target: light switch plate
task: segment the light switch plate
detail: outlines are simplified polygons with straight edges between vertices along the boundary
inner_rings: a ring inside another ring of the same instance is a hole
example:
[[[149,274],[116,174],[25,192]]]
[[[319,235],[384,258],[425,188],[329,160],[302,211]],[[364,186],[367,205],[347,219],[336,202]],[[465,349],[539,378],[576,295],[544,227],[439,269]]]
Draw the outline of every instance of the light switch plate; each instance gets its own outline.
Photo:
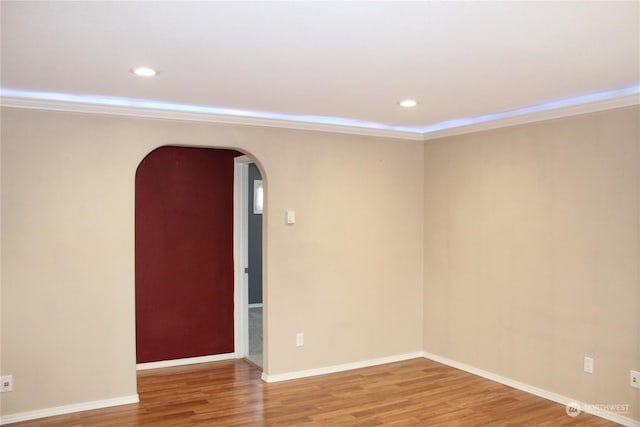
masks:
[[[587,357],[585,355],[584,360],[584,367],[583,365],[584,372],[592,374],[593,372],[594,361],[593,358]]]
[[[290,225],[295,224],[296,219],[295,216],[295,211],[291,210],[287,210],[286,213],[286,224]]]

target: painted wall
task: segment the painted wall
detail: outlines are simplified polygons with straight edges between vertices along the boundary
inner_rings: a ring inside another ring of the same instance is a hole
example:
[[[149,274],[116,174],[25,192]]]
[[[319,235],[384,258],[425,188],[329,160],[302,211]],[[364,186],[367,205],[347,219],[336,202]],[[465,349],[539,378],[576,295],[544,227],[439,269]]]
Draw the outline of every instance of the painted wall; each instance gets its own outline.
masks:
[[[640,392],[629,387],[629,369],[640,370],[640,107],[634,107],[430,141],[425,144],[425,230],[424,350],[555,393],[594,404],[630,404],[630,413],[620,414],[640,421]],[[594,357],[594,374],[583,373],[583,356]]]
[[[136,343],[138,363],[229,353],[234,352],[233,203],[234,157],[242,154],[237,151],[178,147],[161,147],[144,158],[137,170],[135,184],[135,207]]]
[[[640,106],[420,143],[379,138],[265,128],[8,109],[2,109],[2,255],[1,348],[2,374],[14,374],[15,392],[2,395],[2,415],[135,394],[134,179],[137,165],[152,149],[166,145],[238,148],[256,157],[264,174],[267,198],[264,256],[267,350],[264,369],[271,375],[424,350],[560,394],[594,403],[630,403],[630,417],[640,420],[638,391],[628,387],[628,370],[640,368],[640,285]],[[594,374],[582,373],[582,356],[595,358]],[[296,209],[297,225],[284,225],[285,209]],[[305,347],[295,347],[295,332],[305,332]]]
[[[265,371],[272,375],[419,351],[422,347],[423,229],[423,144],[419,142],[327,133],[152,119],[139,119],[3,108],[2,113],[2,257],[1,346],[2,374],[14,374],[15,391],[2,395],[2,415],[136,394],[134,230],[135,208],[135,171],[141,160],[155,148],[166,145],[236,148],[255,156],[263,173],[268,203],[264,218],[264,297],[266,308],[266,338]],[[296,209],[298,222],[293,226],[284,225],[285,209]],[[295,333],[305,332],[305,347],[295,347]]]

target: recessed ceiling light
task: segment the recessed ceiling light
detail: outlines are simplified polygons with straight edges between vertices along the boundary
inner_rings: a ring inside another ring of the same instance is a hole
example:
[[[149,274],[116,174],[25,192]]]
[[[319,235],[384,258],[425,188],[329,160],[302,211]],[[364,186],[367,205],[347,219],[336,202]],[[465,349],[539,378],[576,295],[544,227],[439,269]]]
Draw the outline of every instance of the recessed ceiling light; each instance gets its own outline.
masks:
[[[156,75],[157,71],[153,69],[146,67],[138,67],[131,70],[132,73],[138,76],[145,77],[151,77]]]
[[[406,99],[399,102],[399,105],[405,108],[411,108],[416,106],[418,102],[412,99]]]

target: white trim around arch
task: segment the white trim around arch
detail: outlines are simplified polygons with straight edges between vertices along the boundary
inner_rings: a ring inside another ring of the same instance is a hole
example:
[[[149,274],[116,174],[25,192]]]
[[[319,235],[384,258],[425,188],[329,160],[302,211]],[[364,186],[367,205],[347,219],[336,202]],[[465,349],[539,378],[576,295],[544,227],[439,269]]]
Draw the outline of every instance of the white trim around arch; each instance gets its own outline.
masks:
[[[247,357],[248,352],[248,275],[246,269],[248,265],[248,250],[247,246],[248,236],[248,165],[254,161],[246,155],[234,158],[234,235],[233,239],[234,245],[234,352],[237,358]]]

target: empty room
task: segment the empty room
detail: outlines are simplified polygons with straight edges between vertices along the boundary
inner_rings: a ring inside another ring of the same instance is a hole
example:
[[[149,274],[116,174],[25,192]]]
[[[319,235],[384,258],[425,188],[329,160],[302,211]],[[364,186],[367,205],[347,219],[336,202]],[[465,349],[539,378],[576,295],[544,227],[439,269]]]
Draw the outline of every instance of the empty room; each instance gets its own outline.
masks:
[[[448,2],[0,1],[1,35],[0,424],[16,426],[154,426],[319,425],[477,426],[481,425],[640,426],[640,1]]]

